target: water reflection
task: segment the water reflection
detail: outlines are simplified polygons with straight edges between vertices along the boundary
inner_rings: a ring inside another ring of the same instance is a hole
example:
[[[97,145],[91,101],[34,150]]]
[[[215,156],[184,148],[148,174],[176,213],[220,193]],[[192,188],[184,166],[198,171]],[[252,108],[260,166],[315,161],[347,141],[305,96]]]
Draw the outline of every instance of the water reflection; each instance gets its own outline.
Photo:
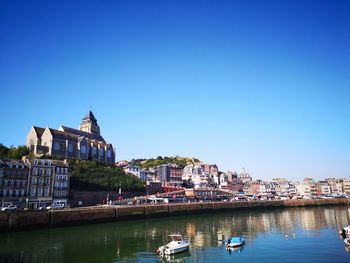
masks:
[[[141,258],[155,260],[154,250],[160,245],[168,243],[168,235],[177,232],[182,233],[186,239],[191,242],[191,254],[187,254],[165,258],[169,262],[182,262],[189,257],[200,260],[202,252],[210,247],[216,253],[222,253],[224,239],[233,236],[244,236],[248,243],[253,243],[258,235],[268,235],[272,233],[281,233],[281,241],[287,233],[291,239],[296,230],[312,230],[309,235],[319,235],[319,230],[324,228],[337,230],[350,223],[350,209],[346,207],[333,207],[325,208],[317,207],[315,208],[300,208],[280,209],[265,211],[237,211],[230,213],[210,214],[124,222],[107,224],[93,225],[46,230],[11,233],[4,233],[0,235],[0,262],[95,262],[136,261]],[[244,248],[240,250],[229,250],[226,254],[241,253]]]
[[[236,253],[242,253],[244,248],[244,246],[240,246],[242,247],[234,247],[226,248],[229,254]]]

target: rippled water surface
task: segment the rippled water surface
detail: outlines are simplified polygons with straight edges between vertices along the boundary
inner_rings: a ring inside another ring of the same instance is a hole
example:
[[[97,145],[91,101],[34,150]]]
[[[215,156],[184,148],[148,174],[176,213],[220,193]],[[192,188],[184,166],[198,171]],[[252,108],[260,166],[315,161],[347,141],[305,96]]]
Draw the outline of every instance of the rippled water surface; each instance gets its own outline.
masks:
[[[131,262],[265,262],[350,262],[350,254],[346,249],[342,239],[338,235],[338,230],[344,226],[350,224],[350,207],[319,207],[317,208],[296,208],[260,211],[239,211],[223,213],[186,216],[93,225],[0,234],[0,262]],[[190,251],[166,258],[161,258],[154,253],[155,249],[169,241],[168,235],[175,232],[181,232],[191,243]],[[224,239],[233,235],[242,235],[246,240],[246,245],[241,249],[233,251],[227,251],[224,246]]]

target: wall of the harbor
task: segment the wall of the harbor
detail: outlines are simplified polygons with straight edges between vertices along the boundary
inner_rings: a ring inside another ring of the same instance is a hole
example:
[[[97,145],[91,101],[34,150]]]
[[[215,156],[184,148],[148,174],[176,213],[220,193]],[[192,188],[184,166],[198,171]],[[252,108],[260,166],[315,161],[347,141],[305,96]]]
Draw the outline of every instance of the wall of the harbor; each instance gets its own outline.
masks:
[[[123,206],[95,207],[69,209],[65,210],[45,211],[28,211],[0,212],[0,231],[6,231],[28,229],[42,228],[63,226],[83,224],[120,221],[138,219],[151,218],[180,215],[188,215],[202,213],[211,213],[216,212],[240,210],[244,209],[248,210],[281,208],[286,207],[314,206],[339,205],[350,205],[350,199],[314,199],[312,200],[297,200],[275,201],[252,201],[222,202],[167,204],[157,205]]]

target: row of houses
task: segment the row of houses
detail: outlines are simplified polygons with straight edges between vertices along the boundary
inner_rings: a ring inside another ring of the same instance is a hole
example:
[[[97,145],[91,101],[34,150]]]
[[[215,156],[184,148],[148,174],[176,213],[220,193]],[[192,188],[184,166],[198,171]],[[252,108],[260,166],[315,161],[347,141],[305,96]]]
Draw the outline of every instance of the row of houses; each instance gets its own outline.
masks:
[[[190,164],[181,169],[175,164],[164,164],[152,169],[143,169],[126,161],[122,161],[121,165],[126,173],[130,173],[144,181],[155,191],[169,191],[184,188],[204,189],[205,188],[216,188],[255,195],[298,195],[304,196],[325,195],[350,195],[350,180],[345,178],[341,179],[329,178],[317,182],[310,178],[306,178],[302,181],[294,182],[288,180],[284,178],[276,178],[269,182],[261,180],[254,180],[251,176],[244,168],[238,173],[229,171],[225,173],[220,172],[217,165],[199,164]]]
[[[305,178],[304,180],[296,182],[291,182],[284,178],[277,178],[269,182],[258,180],[252,181],[244,186],[244,192],[249,194],[260,195],[266,195],[273,194],[289,196],[291,195],[306,196],[329,196],[350,195],[350,180],[345,178],[341,179],[331,178],[324,179],[326,180],[316,181],[311,178]]]
[[[19,207],[24,207],[36,209],[49,206],[53,204],[60,204],[67,205],[69,192],[69,181],[70,177],[69,168],[67,161],[54,160],[48,159],[39,159],[23,157],[23,160],[0,159],[0,205],[3,207],[9,205],[16,205]]]

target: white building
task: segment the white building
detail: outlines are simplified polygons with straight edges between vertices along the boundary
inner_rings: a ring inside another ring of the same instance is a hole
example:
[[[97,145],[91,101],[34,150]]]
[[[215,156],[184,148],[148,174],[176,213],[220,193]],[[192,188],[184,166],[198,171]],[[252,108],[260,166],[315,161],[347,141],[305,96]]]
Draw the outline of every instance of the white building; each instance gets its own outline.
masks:
[[[123,168],[125,173],[130,173],[134,175],[139,178],[140,178],[140,172],[141,170],[139,166],[129,164],[127,165]]]

